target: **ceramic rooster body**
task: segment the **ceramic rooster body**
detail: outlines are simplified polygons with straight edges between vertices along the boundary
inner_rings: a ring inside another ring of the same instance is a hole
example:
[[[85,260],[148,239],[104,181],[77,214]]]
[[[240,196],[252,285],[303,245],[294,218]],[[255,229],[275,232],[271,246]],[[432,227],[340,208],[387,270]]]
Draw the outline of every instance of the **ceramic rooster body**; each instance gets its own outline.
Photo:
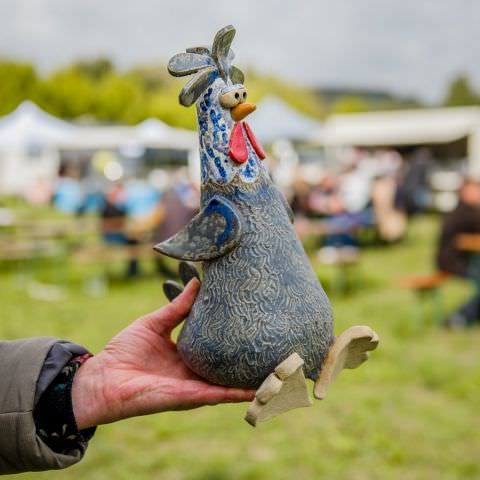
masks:
[[[332,314],[330,304],[293,229],[293,214],[283,196],[272,183],[262,161],[266,155],[244,118],[256,108],[247,102],[242,73],[230,64],[233,56],[230,47],[235,31],[230,25],[217,33],[211,50],[204,47],[189,50],[172,58],[169,65],[170,72],[175,75],[196,74],[180,93],[180,102],[185,105],[196,103],[200,138],[201,176],[201,211],[181,232],[155,247],[157,251],[175,258],[203,263],[203,277],[201,289],[178,338],[178,349],[183,359],[193,371],[212,382],[228,386],[259,388],[274,371],[281,377],[276,368],[293,355],[300,359],[294,370],[316,381],[334,343]],[[296,406],[305,406],[308,402],[303,398]]]

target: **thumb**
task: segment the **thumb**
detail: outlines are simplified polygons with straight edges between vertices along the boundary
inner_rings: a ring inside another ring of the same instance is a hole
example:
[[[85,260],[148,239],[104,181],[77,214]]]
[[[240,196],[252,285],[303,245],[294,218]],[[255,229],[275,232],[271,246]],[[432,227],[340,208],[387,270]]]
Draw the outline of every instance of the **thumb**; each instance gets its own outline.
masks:
[[[200,287],[200,282],[197,278],[193,278],[186,286],[183,292],[169,304],[147,315],[141,319],[142,323],[159,335],[169,337],[173,329],[183,321],[190,311]]]

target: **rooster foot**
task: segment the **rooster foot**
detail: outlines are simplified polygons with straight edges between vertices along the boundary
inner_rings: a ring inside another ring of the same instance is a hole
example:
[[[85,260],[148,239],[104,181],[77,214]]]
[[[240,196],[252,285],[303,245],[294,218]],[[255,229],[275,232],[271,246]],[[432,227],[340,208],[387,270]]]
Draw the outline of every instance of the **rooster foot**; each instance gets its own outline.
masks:
[[[184,286],[177,282],[172,280],[168,280],[163,283],[163,290],[165,294],[169,301],[173,301],[184,289],[184,287],[188,282],[194,278],[200,279],[200,275],[197,268],[193,263],[185,261],[181,261],[179,264],[179,275]]]
[[[314,396],[318,399],[324,399],[329,386],[341,371],[346,368],[353,369],[359,366],[368,359],[368,352],[377,348],[379,340],[377,333],[367,326],[355,326],[348,329],[339,336],[331,347],[328,353],[319,376],[315,383],[314,390]]]
[[[297,353],[293,353],[275,368],[274,372],[267,377],[258,389],[256,393],[255,398],[250,405],[246,414],[245,420],[254,427],[259,422],[268,420],[283,413],[292,409],[311,406],[312,402],[308,393],[305,377],[303,371],[303,367],[304,361]]]

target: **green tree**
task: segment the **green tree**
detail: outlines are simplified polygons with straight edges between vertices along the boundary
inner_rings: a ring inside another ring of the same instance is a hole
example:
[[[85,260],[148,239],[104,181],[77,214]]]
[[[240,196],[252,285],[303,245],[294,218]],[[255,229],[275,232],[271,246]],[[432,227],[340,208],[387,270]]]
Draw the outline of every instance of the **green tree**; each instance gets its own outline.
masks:
[[[37,86],[38,78],[35,70],[33,66],[27,63],[19,63],[5,60],[0,62],[0,115],[4,115],[9,113],[17,107],[20,102],[33,97]]]
[[[365,112],[371,110],[369,105],[363,98],[356,96],[345,96],[341,98],[333,105],[332,110],[333,113],[345,114],[350,113],[358,113]]]
[[[128,73],[142,83],[144,89],[148,92],[155,92],[163,88],[170,86],[174,81],[167,71],[166,67],[162,65],[148,65],[136,67]]]
[[[48,112],[59,117],[72,120],[85,116],[104,122],[133,124],[149,117],[156,117],[173,126],[195,129],[196,121],[195,108],[183,108],[178,103],[178,95],[186,80],[173,78],[169,75],[165,66],[160,64],[139,66],[126,72],[118,72],[110,60],[103,58],[90,60],[82,60],[60,69],[40,79],[31,65],[13,62],[0,62],[0,114],[6,114],[13,110],[22,100],[31,99]],[[248,70],[246,84],[250,99],[255,102],[270,94],[278,96],[299,110],[318,118],[323,116],[325,112],[318,96],[306,88],[285,82],[278,79],[259,75]]]
[[[102,121],[128,123],[136,123],[146,117],[147,113],[145,94],[141,84],[133,77],[128,75],[122,76],[112,73],[105,76],[97,85],[97,96],[93,111],[95,117]]]
[[[157,118],[172,126],[191,129],[195,129],[197,120],[196,119],[196,110],[194,107],[186,108],[182,106],[178,103],[178,95],[181,88],[181,84],[178,88],[170,87],[167,89],[160,89],[149,97],[148,108],[148,116]]]
[[[39,106],[53,114],[62,118],[71,119],[90,114],[95,101],[96,94],[94,82],[90,78],[79,72],[77,68],[73,67],[58,71],[40,82],[35,99]]]
[[[92,79],[93,80],[97,81],[105,76],[114,72],[114,66],[110,59],[104,58],[98,58],[91,60],[81,60],[73,64],[73,68],[77,70],[81,74]]]
[[[451,83],[444,101],[444,105],[449,106],[464,106],[480,104],[480,96],[472,86],[468,76],[464,75],[458,75]]]

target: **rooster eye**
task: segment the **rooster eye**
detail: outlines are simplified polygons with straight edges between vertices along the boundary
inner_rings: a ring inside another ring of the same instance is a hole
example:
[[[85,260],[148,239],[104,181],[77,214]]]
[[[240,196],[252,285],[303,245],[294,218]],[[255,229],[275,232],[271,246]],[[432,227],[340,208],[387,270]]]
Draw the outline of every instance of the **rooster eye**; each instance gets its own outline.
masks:
[[[219,99],[221,104],[223,108],[229,109],[233,108],[239,104],[245,102],[247,97],[247,93],[245,87],[240,86],[238,87],[234,87],[230,90],[228,90],[220,95]]]
[[[223,108],[230,109],[238,105],[239,101],[239,93],[234,91],[229,91],[220,95],[220,104],[221,104]]]

